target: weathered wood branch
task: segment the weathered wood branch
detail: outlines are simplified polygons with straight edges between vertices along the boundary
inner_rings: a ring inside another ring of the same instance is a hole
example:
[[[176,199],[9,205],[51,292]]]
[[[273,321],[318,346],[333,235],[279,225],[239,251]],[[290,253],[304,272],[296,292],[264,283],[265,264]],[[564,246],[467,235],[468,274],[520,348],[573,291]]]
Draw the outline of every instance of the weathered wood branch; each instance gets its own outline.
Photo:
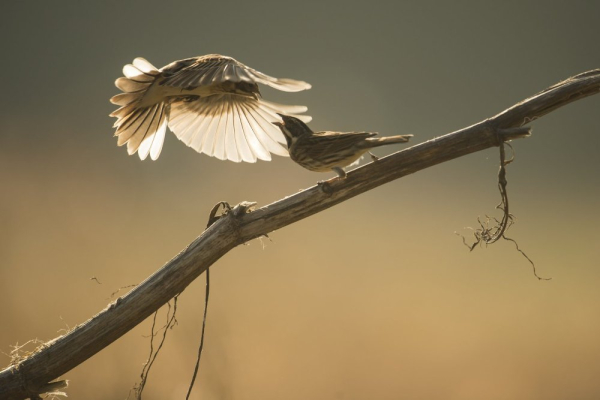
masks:
[[[93,317],[66,334],[46,343],[33,354],[18,363],[0,371],[0,400],[18,400],[36,396],[47,391],[52,381],[94,355],[130,330],[183,290],[210,266],[234,247],[305,218],[388,182],[449,160],[498,145],[503,141],[524,137],[530,133],[529,123],[562,106],[600,92],[600,69],[580,74],[557,84],[521,102],[493,117],[461,130],[410,147],[350,172],[345,180],[330,181],[328,191],[318,185],[248,213],[248,204],[242,204],[208,228],[179,254],[146,280]]]

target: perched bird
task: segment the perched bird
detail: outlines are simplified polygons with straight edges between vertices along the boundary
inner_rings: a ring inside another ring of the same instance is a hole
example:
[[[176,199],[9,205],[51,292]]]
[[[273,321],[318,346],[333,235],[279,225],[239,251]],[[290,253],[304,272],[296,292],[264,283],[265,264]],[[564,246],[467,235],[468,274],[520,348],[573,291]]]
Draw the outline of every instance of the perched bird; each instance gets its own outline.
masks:
[[[314,132],[301,120],[293,116],[281,115],[283,123],[277,121],[272,123],[280,128],[286,139],[291,159],[308,170],[319,172],[325,172],[331,170],[337,173],[340,178],[346,178],[346,173],[343,168],[358,160],[364,153],[375,147],[392,144],[407,142],[412,135],[403,135],[387,137],[375,137],[378,133],[364,132],[333,132],[329,131],[319,132]]]
[[[306,111],[307,107],[282,105],[263,100],[260,94],[258,84],[263,84],[282,91],[293,92],[309,89],[311,85],[302,81],[274,78],[253,69],[227,56],[212,54],[176,61],[158,70],[144,58],[138,58],[123,68],[124,77],[117,79],[115,85],[124,92],[111,98],[112,103],[122,106],[109,115],[118,118],[114,125],[119,146],[127,144],[127,150],[130,155],[136,152],[143,161],[148,155],[154,160],[159,157],[163,144],[167,126],[183,142],[197,151],[224,160],[252,162],[271,159],[271,153],[283,156],[288,156],[284,135],[271,123],[281,121],[279,114],[292,114],[308,123],[312,117],[297,115]]]

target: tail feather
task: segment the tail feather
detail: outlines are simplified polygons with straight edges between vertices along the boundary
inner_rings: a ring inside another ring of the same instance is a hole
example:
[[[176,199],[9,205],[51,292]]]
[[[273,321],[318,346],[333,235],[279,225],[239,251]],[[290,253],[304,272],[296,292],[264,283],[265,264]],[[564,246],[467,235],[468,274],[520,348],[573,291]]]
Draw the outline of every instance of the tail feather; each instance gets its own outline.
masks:
[[[140,82],[124,77],[120,77],[115,81],[115,85],[125,93],[129,93],[142,92],[149,87],[152,82]]]
[[[404,143],[408,142],[413,135],[396,135],[398,136],[382,137],[378,137],[366,138],[365,141],[370,148],[399,143]]]
[[[159,70],[155,67],[149,62],[145,59],[141,57],[137,57],[137,58],[133,60],[133,66],[139,70],[144,74],[154,76],[159,74]]]
[[[117,129],[115,135],[119,137],[117,144],[121,146],[126,144],[129,155],[137,153],[143,161],[149,154],[152,160],[157,159],[161,151],[167,126],[170,108],[169,104],[163,102],[141,107],[140,102],[160,72],[144,58],[136,58],[132,64],[127,64],[123,69],[124,77],[120,77],[115,81],[115,85],[124,92],[111,97],[110,102],[122,106],[110,114],[111,118],[116,116],[117,120],[114,125]]]
[[[139,129],[144,120],[148,117],[149,112],[151,111],[151,107],[144,108],[136,108],[128,115],[120,120],[121,124],[116,127],[118,128],[114,136],[118,136],[118,146],[121,146],[127,143],[136,133]]]
[[[151,82],[155,79],[153,74],[146,74],[142,72],[142,71],[131,64],[128,64],[123,67],[123,73],[126,77],[130,79],[142,83],[147,82]]]
[[[132,103],[136,101],[141,97],[139,93],[122,93],[114,96],[110,99],[111,103],[121,106],[124,106]]]

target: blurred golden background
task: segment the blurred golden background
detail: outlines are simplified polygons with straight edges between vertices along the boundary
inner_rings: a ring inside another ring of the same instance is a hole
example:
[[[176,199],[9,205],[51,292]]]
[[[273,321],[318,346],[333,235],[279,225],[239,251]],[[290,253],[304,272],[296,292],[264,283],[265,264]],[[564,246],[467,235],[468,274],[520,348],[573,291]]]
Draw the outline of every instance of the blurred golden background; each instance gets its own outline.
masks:
[[[158,161],[142,161],[116,146],[109,98],[118,92],[113,83],[125,65],[140,55],[159,67],[178,59],[211,53],[227,54],[268,75],[306,80],[314,86],[310,91],[290,95],[263,88],[267,100],[308,105],[314,130],[371,130],[387,135],[412,133],[414,144],[478,122],[567,77],[600,66],[598,2],[326,2],[58,2],[4,2],[1,15],[2,83],[0,126],[0,358],[6,366],[12,346],[32,339],[49,340],[102,310],[119,287],[141,282],[202,232],[210,209],[217,201],[271,203],[330,176],[305,171],[285,157],[251,165],[220,161],[194,152],[170,134]],[[387,185],[270,235],[272,240],[257,240],[235,249],[213,266],[206,344],[193,399],[600,399],[600,334],[599,203],[600,95],[571,104],[533,123],[533,137],[515,142],[516,161],[508,167],[510,206],[518,222],[508,233],[535,262],[539,274],[553,280],[537,281],[528,262],[507,241],[469,253],[454,232],[476,224],[477,216],[492,213],[499,200],[496,185],[499,151],[492,149],[431,168]],[[67,374],[69,399],[125,399],[147,356],[150,321],[146,321],[111,346]],[[195,362],[203,308],[204,276],[182,294],[175,327],[149,377],[144,399],[184,399]]]

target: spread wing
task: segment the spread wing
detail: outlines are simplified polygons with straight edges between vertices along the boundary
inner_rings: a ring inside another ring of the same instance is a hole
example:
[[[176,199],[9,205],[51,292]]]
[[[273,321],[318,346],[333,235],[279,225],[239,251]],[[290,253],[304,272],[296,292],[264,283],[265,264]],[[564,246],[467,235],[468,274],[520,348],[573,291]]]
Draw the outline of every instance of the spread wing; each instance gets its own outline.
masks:
[[[280,114],[294,115],[305,121],[310,121],[310,117],[296,115],[306,111],[306,107],[281,105],[263,100],[257,92],[253,98],[231,94],[215,94],[201,97],[193,93],[189,96],[177,97],[182,91],[228,82],[262,83],[283,91],[293,92],[310,88],[309,83],[288,79],[280,79],[268,76],[250,68],[230,57],[217,55],[209,55],[176,61],[158,70],[143,58],[137,58],[123,69],[124,76],[117,80],[116,85],[124,92],[113,97],[110,101],[122,107],[110,114],[118,119],[115,123],[119,145],[127,144],[128,154],[137,153],[143,161],[149,154],[154,161],[160,155],[167,126],[186,144],[200,152],[223,159],[237,161],[254,162],[258,159],[271,160],[271,153],[284,156],[288,155],[283,134],[272,122],[281,122]],[[162,85],[176,90],[163,90]]]
[[[272,103],[265,100],[226,94],[205,97],[192,101],[178,101],[171,103],[169,127],[180,140],[197,151],[224,160],[254,162],[258,159],[265,160],[271,160],[271,153],[282,156],[288,156],[285,138],[279,129],[272,122],[282,122],[281,117],[277,113],[292,115],[307,122],[312,118],[308,116],[301,116],[295,114],[307,111],[305,106],[291,106]]]
[[[208,55],[206,56],[191,58],[177,61],[164,67],[160,70],[165,79],[161,81],[161,85],[165,85],[190,89],[202,86],[206,86],[227,81],[238,82],[261,83],[282,91],[293,92],[310,89],[311,85],[306,82],[284,78],[275,78],[259,72],[230,57],[218,55]]]

